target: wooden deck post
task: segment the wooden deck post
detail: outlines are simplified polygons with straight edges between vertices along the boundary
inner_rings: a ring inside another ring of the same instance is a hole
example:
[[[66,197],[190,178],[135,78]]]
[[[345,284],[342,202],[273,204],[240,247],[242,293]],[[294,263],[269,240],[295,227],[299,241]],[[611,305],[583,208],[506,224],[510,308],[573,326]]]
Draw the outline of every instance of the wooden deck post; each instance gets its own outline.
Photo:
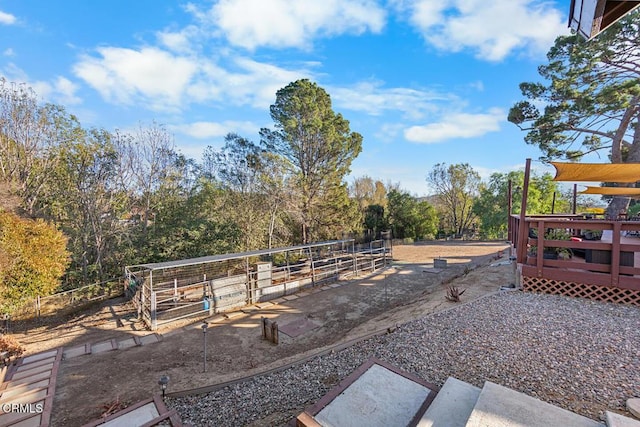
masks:
[[[524,263],[526,259],[527,236],[525,220],[526,220],[526,211],[528,194],[528,190],[530,177],[531,159],[527,157],[525,167],[524,182],[523,184],[521,206],[519,227],[518,234],[518,248],[516,249],[517,263]]]
[[[620,261],[621,255],[620,251],[621,235],[621,222],[616,220],[613,224],[612,237],[611,260],[611,285],[617,286],[619,282]]]
[[[507,208],[508,206],[507,212],[508,240],[512,245],[514,240],[513,238],[513,234],[511,218],[512,210],[512,180],[510,179],[508,180],[507,197]]]

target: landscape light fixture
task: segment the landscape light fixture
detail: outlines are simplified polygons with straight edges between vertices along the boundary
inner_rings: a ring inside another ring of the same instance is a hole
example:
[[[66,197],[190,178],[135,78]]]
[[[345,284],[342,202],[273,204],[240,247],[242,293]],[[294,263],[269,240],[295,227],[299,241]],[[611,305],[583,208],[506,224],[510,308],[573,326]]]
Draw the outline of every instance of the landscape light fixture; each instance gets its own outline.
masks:
[[[165,396],[165,392],[169,382],[169,376],[165,375],[162,375],[159,380],[158,383],[158,385],[160,386],[162,393],[162,397],[164,401]]]
[[[203,372],[206,372],[207,368],[206,366],[207,352],[207,342],[206,335],[208,327],[208,323],[205,321],[203,321],[202,329],[203,333],[203,355],[204,353],[203,360]]]

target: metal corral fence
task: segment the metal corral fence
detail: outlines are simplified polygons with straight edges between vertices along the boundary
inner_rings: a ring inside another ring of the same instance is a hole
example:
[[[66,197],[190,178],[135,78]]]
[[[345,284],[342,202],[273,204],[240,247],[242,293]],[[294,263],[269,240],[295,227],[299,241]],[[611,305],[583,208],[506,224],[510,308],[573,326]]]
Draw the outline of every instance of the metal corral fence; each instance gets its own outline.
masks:
[[[12,320],[26,320],[41,317],[52,313],[63,314],[74,311],[98,301],[109,299],[123,294],[122,281],[121,277],[111,280],[93,284],[61,292],[47,296],[39,296],[29,301],[13,312],[11,316]]]
[[[353,239],[315,243],[304,245],[204,257],[184,260],[129,266],[125,268],[126,281],[125,290],[135,303],[139,316],[151,330],[156,330],[158,326],[189,317],[230,311],[248,305],[273,299],[328,282],[380,269],[390,261],[390,246],[381,240],[356,246]]]

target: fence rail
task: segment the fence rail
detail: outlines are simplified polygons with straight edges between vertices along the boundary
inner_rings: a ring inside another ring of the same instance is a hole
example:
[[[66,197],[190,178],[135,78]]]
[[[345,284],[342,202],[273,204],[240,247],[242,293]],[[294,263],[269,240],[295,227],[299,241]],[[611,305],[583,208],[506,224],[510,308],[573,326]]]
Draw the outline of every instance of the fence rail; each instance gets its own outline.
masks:
[[[126,273],[128,278],[127,291],[138,308],[138,314],[153,331],[164,324],[193,316],[201,316],[224,312],[289,295],[310,287],[382,268],[391,260],[389,247],[384,240],[355,245],[353,241],[338,241],[325,244],[313,244],[307,247],[284,248],[279,252],[276,248],[266,257],[259,257],[249,253],[212,261],[179,263],[159,271],[148,268],[127,268]]]
[[[122,282],[121,278],[115,278],[110,280],[65,291],[46,296],[38,296],[29,300],[13,312],[11,316],[13,320],[28,320],[55,313],[63,314],[80,309],[95,302],[104,300],[118,296],[123,294]]]

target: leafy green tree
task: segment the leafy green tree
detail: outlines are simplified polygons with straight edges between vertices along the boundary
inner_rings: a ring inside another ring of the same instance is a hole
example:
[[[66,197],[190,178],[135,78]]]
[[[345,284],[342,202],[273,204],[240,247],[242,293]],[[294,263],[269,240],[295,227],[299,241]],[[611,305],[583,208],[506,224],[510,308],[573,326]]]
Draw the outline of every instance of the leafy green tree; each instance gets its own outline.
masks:
[[[526,132],[525,141],[541,148],[545,160],[563,158],[578,159],[587,153],[601,151],[614,163],[640,161],[640,70],[637,65],[640,61],[640,10],[636,10],[606,30],[593,40],[586,42],[577,35],[559,37],[547,55],[549,64],[539,66],[539,72],[547,83],[521,83],[520,89],[527,100],[516,103],[510,110],[508,119]],[[614,198],[615,203],[611,210],[625,209],[629,199]]]
[[[376,204],[372,204],[367,206],[365,211],[364,218],[364,223],[365,227],[372,235],[377,236],[379,232],[386,230],[388,227],[387,219],[385,216],[385,210],[383,206]]]
[[[68,258],[69,254],[66,249],[66,239],[62,232],[42,220],[35,220],[23,219],[12,213],[0,211],[0,310],[5,313],[10,313],[22,303],[30,298],[52,294],[58,287],[60,280],[68,264]]]
[[[343,182],[335,182],[333,185],[327,186],[321,194],[321,198],[324,202],[317,206],[316,214],[313,218],[311,224],[311,229],[315,230],[312,236],[314,240],[327,240],[345,236],[347,234],[362,230],[362,222],[357,203],[353,199],[349,198],[347,184]]]
[[[435,192],[435,199],[443,214],[444,225],[456,234],[461,235],[472,228],[476,218],[473,212],[473,203],[478,194],[481,181],[479,174],[468,164],[445,165],[443,162],[435,165],[427,177],[427,181]]]
[[[350,130],[348,121],[332,110],[330,97],[325,90],[309,80],[303,79],[291,83],[276,93],[276,101],[270,108],[271,116],[275,123],[275,130],[263,128],[261,132],[262,143],[267,150],[283,156],[292,166],[292,194],[295,199],[296,211],[301,229],[301,239],[304,244],[328,233],[322,228],[339,229],[340,212],[335,210],[344,207],[348,195],[345,187],[341,183],[344,177],[348,173],[352,160],[361,152],[362,136]]]
[[[268,212],[268,217],[267,240],[268,248],[272,248],[275,244],[284,245],[292,243],[291,238],[292,234],[287,224],[290,220],[290,216],[287,212],[292,203],[292,198],[290,194],[290,184],[292,167],[286,158],[270,152],[262,152],[261,155],[260,165],[262,166],[258,180],[259,191],[263,198],[263,204]]]
[[[364,227],[366,233],[375,236],[385,228],[384,208],[387,204],[387,193],[384,184],[378,180],[374,180],[368,176],[362,176],[354,179],[353,183],[349,187],[349,194],[353,201],[357,204],[359,216],[359,221]]]
[[[103,130],[95,130],[88,131],[78,128],[74,132],[76,139],[65,141],[56,148],[56,154],[59,160],[50,173],[51,180],[43,209],[64,231],[69,238],[69,248],[72,253],[70,271],[66,278],[69,287],[103,280],[120,274],[121,265],[111,262],[111,256],[119,249],[116,244],[119,236],[123,231],[118,219],[125,213],[126,201],[116,187],[116,175],[117,153],[111,142],[110,134]]]
[[[259,181],[263,168],[260,149],[250,141],[236,134],[230,133],[225,138],[225,144],[218,152],[209,146],[204,154],[204,163],[207,167],[207,172],[222,186],[225,206],[223,213],[227,218],[237,224],[243,235],[241,249],[245,251],[258,249],[264,247],[266,243],[264,230],[268,228],[269,217],[265,209],[264,198],[259,191]]]
[[[507,231],[508,203],[507,196],[509,179],[512,183],[512,213],[517,215],[520,211],[524,175],[524,171],[514,171],[507,173],[493,173],[487,183],[481,183],[479,197],[474,201],[473,210],[480,222],[480,233],[483,238],[492,239],[505,238]],[[556,183],[549,173],[539,176],[535,174],[531,176],[528,194],[528,214],[548,214],[552,212],[553,194],[556,193],[555,213],[569,212],[569,200],[559,191]]]
[[[438,218],[435,208],[425,201],[419,201],[408,193],[404,191],[392,190],[387,194],[388,202],[388,207],[387,220],[395,238],[405,238],[418,239],[433,238],[437,232]]]
[[[224,203],[224,191],[214,183],[203,180],[197,187],[188,194],[166,188],[159,190],[158,196],[163,196],[164,200],[158,207],[153,226],[149,234],[147,244],[141,248],[140,256],[147,262],[158,262],[177,259],[182,259],[231,252],[236,252],[240,249],[243,235],[237,224],[222,214],[225,208]]]

